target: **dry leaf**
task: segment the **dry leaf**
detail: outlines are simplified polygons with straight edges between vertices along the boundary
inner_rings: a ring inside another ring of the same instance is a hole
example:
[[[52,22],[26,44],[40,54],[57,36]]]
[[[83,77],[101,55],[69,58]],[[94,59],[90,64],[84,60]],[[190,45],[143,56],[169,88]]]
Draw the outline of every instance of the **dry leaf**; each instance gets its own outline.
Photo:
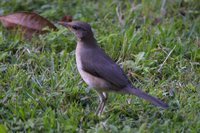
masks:
[[[73,19],[72,16],[64,16],[60,21],[68,22],[72,22]]]
[[[39,15],[35,13],[31,12],[17,12],[8,15],[2,16],[0,16],[0,21],[2,22],[3,26],[9,29],[15,29],[19,27],[23,34],[25,38],[31,38],[33,34],[38,33],[36,34],[41,34],[47,32],[43,30],[43,28],[48,27],[50,29],[56,30],[57,29],[51,22]]]

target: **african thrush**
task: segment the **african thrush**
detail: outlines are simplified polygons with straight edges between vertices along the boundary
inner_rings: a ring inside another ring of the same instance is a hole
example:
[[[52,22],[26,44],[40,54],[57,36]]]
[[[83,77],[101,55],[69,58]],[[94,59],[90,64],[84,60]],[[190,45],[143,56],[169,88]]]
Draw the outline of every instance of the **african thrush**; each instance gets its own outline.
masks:
[[[167,108],[168,106],[167,104],[158,99],[154,97],[149,95],[141,90],[133,86],[121,68],[97,45],[97,42],[93,35],[93,33],[91,29],[91,27],[88,23],[77,21],[74,21],[70,22],[58,22],[61,24],[65,26],[71,30],[75,35],[77,39],[76,54],[76,61],[78,70],[82,78],[88,85],[90,87],[95,89],[99,95],[100,99],[100,102],[98,106],[96,114],[100,115],[101,114],[104,108],[107,97],[107,92],[117,92],[131,94],[135,95],[149,101],[155,105],[159,106],[163,108]]]

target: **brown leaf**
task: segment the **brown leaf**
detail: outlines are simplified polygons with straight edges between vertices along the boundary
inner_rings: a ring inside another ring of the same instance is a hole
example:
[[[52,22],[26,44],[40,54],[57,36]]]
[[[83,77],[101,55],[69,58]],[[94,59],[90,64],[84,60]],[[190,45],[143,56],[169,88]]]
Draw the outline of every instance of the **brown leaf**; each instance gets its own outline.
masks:
[[[38,33],[36,34],[41,34],[47,32],[43,30],[43,28],[48,27],[50,29],[56,30],[57,29],[51,22],[39,15],[35,13],[31,12],[17,12],[8,15],[2,16],[0,16],[0,21],[2,22],[3,26],[9,29],[15,29],[19,27],[25,38],[31,38],[33,34]]]
[[[65,16],[59,21],[72,22],[73,19],[72,16]]]

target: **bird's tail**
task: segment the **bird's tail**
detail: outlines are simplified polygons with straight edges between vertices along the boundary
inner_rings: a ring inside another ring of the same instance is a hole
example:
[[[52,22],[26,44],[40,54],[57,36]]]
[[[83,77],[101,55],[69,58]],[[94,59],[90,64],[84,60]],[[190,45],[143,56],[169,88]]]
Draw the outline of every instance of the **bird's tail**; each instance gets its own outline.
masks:
[[[163,108],[168,108],[168,104],[167,104],[160,100],[152,96],[147,94],[148,93],[143,92],[142,90],[131,87],[127,87],[123,89],[125,93],[127,93],[135,95],[149,101],[155,105],[159,106]]]

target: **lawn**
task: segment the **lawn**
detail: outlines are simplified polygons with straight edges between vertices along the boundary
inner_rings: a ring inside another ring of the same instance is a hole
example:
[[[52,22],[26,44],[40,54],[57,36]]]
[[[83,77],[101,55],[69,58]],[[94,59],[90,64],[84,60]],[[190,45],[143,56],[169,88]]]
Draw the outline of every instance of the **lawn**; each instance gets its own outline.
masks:
[[[100,133],[109,132],[115,133],[120,132],[124,133],[133,132],[145,133],[149,132],[162,133],[171,133],[178,132],[193,133],[200,132],[200,2],[196,0],[134,0],[126,0],[123,2],[119,0],[96,1],[86,0],[71,0],[66,1],[62,0],[37,1],[27,0],[0,0],[0,13],[1,15],[19,11],[33,11],[48,19],[58,27],[59,31],[52,31],[46,34],[34,37],[30,40],[23,40],[18,33],[14,34],[0,25],[0,133],[9,132],[87,132],[91,133],[96,132]],[[155,106],[146,101],[132,95],[126,95],[113,93],[109,93],[109,97],[104,111],[101,117],[94,115],[98,104],[98,96],[93,89],[88,89],[86,84],[82,81],[76,67],[75,56],[76,38],[65,28],[56,23],[65,15],[71,15],[76,20],[84,21],[90,23],[96,38],[99,44],[105,51],[109,55],[123,68],[133,85],[166,102],[171,106],[167,109],[163,109]]]

